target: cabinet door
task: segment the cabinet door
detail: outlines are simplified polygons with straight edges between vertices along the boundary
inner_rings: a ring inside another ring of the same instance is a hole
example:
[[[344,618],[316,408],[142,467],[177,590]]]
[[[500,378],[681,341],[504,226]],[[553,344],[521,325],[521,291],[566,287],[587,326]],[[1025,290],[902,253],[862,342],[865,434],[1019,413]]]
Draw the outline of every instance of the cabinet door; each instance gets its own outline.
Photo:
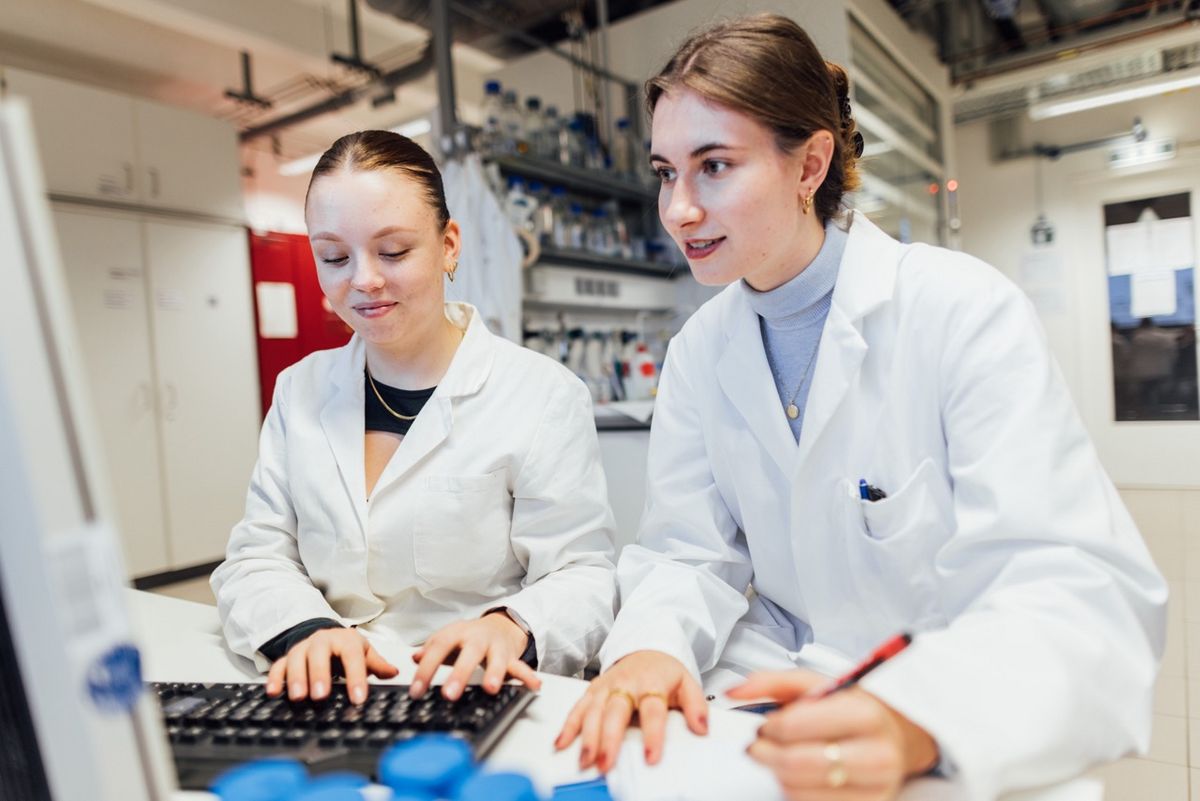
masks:
[[[135,102],[138,147],[143,183],[143,198],[147,204],[204,213],[239,220],[244,218],[241,191],[240,166],[236,131],[230,123],[183,110],[139,100]]]
[[[28,97],[31,104],[38,147],[47,185],[51,192],[84,197],[133,202],[138,199],[132,100],[121,95],[37,74],[6,68],[3,72],[9,95]]]
[[[163,400],[163,453],[171,556],[177,568],[222,558],[230,530],[243,514],[247,486],[257,453],[259,392],[257,384],[254,329],[247,238],[244,229],[228,226],[181,223],[145,222],[145,236],[155,349],[155,363]]]
[[[166,570],[169,563],[163,513],[158,429],[148,326],[140,224],[135,218],[98,213],[58,210],[54,214],[63,262],[95,411],[100,426],[103,454],[116,504],[117,522],[127,567],[134,576]]]

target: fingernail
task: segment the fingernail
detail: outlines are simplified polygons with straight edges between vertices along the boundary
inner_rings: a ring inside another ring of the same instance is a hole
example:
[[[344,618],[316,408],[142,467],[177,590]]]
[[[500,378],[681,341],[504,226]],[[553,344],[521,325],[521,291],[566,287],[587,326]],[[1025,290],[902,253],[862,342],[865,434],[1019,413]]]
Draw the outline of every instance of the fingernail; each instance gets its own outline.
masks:
[[[589,748],[585,747],[581,750],[580,763],[581,767],[587,767],[591,760],[591,752]]]
[[[297,698],[301,697],[304,692],[304,685],[300,682],[295,682],[290,687],[290,697]]]
[[[425,692],[425,685],[423,681],[419,679],[415,679],[410,686],[410,696],[415,697],[413,698],[419,697]]]
[[[324,696],[325,692],[325,686],[323,682],[315,682],[312,686],[312,694],[314,698],[318,698]]]
[[[652,758],[652,752],[650,748],[646,748],[644,751],[644,757],[647,763],[650,763]]]
[[[450,682],[445,687],[443,692],[446,698],[453,700],[457,699],[460,693],[460,688],[457,682]]]
[[[361,704],[365,700],[366,694],[366,689],[361,686],[357,686],[351,690],[352,700],[357,704]]]

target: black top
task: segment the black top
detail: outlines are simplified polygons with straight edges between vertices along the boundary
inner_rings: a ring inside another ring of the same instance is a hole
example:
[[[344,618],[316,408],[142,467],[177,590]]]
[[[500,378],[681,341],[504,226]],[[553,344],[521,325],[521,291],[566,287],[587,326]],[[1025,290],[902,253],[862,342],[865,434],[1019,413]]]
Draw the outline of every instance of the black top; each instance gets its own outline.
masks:
[[[365,431],[382,431],[406,435],[414,421],[397,418],[380,402],[380,395],[386,405],[396,412],[411,417],[416,417],[437,387],[419,390],[405,390],[391,387],[369,377],[364,368],[365,410]],[[379,397],[375,394],[378,389]]]

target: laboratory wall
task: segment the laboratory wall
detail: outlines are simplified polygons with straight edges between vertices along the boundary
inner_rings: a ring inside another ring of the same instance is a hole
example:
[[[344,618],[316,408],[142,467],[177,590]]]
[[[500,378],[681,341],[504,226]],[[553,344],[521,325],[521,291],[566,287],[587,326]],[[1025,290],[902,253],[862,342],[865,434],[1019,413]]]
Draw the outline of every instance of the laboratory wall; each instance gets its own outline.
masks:
[[[1193,90],[1073,114],[1034,123],[1021,119],[1017,137],[1010,142],[1062,146],[1129,132],[1136,116],[1142,120],[1150,138],[1176,138],[1179,151],[1173,160],[1113,171],[1107,164],[1108,148],[1089,149],[1053,160],[1028,157],[999,162],[992,159],[993,135],[987,122],[961,126],[955,132],[958,153],[963,250],[996,266],[1025,289],[1034,302],[1050,344],[1104,465],[1121,489],[1174,489],[1200,491],[1200,422],[1114,422],[1114,395],[1103,208],[1104,204],[1180,192],[1192,193],[1193,210],[1200,199],[1200,108]],[[1024,261],[1033,249],[1030,230],[1040,210],[1053,227],[1057,267],[1034,270]],[[1038,204],[1039,171],[1043,206]]]

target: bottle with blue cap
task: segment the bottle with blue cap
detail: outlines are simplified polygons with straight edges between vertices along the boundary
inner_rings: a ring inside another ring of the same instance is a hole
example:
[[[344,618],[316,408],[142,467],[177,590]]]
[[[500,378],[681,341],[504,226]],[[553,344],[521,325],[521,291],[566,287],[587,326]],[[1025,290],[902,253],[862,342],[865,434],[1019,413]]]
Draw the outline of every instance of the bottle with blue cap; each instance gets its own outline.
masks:
[[[308,782],[307,770],[299,761],[291,759],[278,758],[260,760],[237,766],[219,776],[210,786],[210,791],[223,801],[290,801]]]
[[[499,81],[490,80],[485,83],[485,98],[482,106],[483,116],[483,130],[481,147],[484,152],[493,152],[498,149],[501,136],[501,114],[502,108],[501,85]]]
[[[500,772],[496,773],[478,773],[464,783],[456,797],[456,801],[541,801],[530,779],[522,774]]]
[[[472,753],[469,746],[464,741],[446,735],[428,735],[393,745],[380,758],[378,775],[380,783],[391,788],[397,796],[424,794],[433,798],[453,798],[459,789],[475,770]]]

